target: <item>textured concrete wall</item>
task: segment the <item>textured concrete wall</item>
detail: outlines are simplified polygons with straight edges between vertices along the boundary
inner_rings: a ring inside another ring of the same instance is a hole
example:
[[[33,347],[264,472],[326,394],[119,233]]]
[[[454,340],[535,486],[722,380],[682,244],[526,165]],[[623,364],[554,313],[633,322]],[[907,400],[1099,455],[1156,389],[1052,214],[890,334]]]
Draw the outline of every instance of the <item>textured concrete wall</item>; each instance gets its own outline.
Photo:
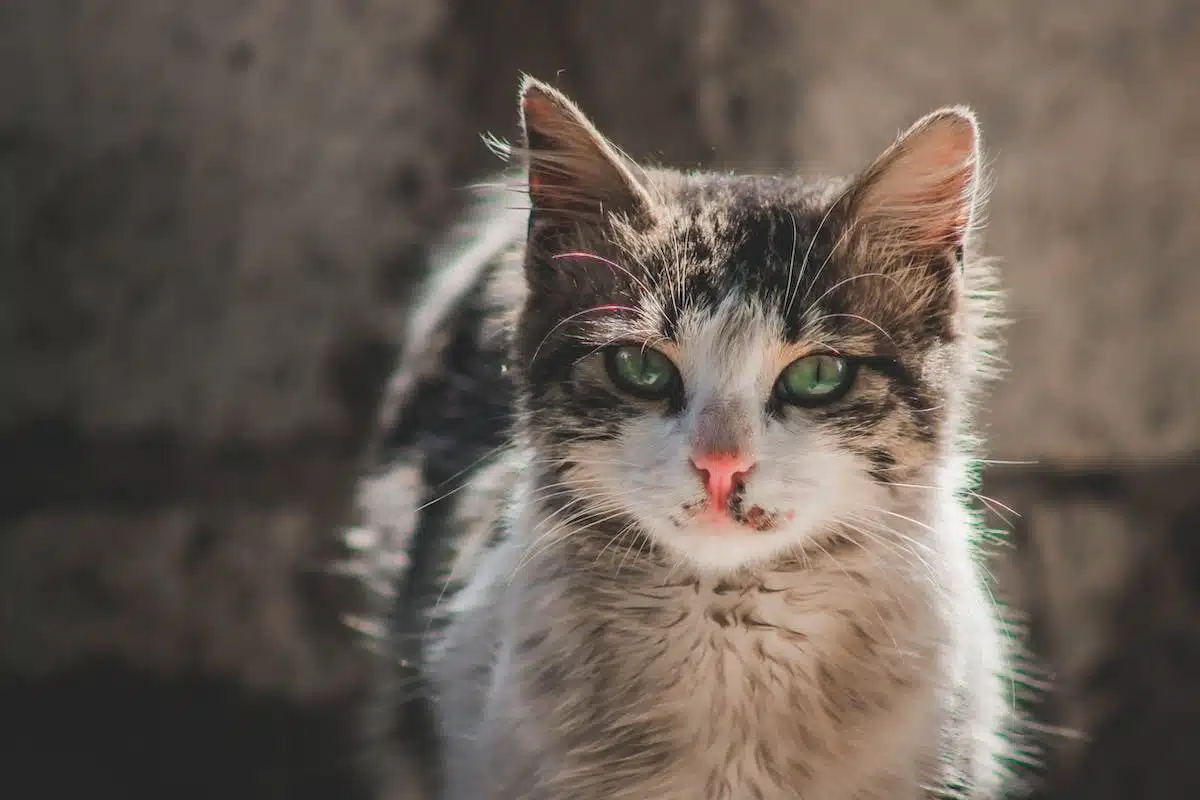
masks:
[[[1007,590],[1029,611],[1036,643],[1059,687],[1042,709],[1048,722],[1082,728],[1091,739],[1053,739],[1054,787],[1095,798],[1104,786],[1162,788],[1200,777],[1185,755],[1200,734],[1200,699],[1185,676],[1200,669],[1200,557],[1195,548],[1200,418],[1188,400],[1200,391],[1200,333],[1194,320],[1200,235],[1187,214],[1200,204],[1200,114],[1191,100],[1200,66],[1200,14],[1194,2],[1095,0],[843,4],[821,0],[482,3],[466,0],[11,0],[0,4],[0,602],[0,703],[30,744],[9,760],[90,789],[136,769],[154,796],[352,797],[363,768],[352,731],[375,665],[341,619],[360,604],[353,585],[332,568],[339,551],[329,532],[343,515],[357,462],[421,250],[489,160],[478,133],[512,134],[517,71],[559,80],[631,154],[675,163],[751,169],[850,169],[884,146],[894,131],[941,102],[969,102],[980,110],[997,179],[987,241],[1001,260],[1012,298],[1011,375],[998,390],[989,415],[993,455],[1041,465],[996,467],[986,491],[1022,513],[1000,569]],[[124,740],[103,722],[123,715],[142,729]]]
[[[970,102],[981,112],[997,179],[989,238],[1012,291],[1011,379],[997,392],[992,415],[998,456],[1075,462],[1182,455],[1200,449],[1200,416],[1188,412],[1200,380],[1188,300],[1198,294],[1200,245],[1185,212],[1200,202],[1200,160],[1191,79],[1200,69],[1195,3],[1010,2],[879,4],[866,18],[860,8],[831,2],[647,4],[632,18],[609,4],[443,4],[389,0],[211,3],[156,3],[11,2],[1,11],[7,44],[0,52],[0,157],[3,161],[1,258],[23,267],[0,276],[3,356],[23,378],[3,384],[0,424],[55,416],[94,432],[161,426],[202,438],[275,438],[315,431],[342,432],[353,414],[337,376],[389,327],[413,252],[451,200],[450,184],[483,158],[473,134],[485,127],[511,132],[512,79],[519,68],[560,78],[631,152],[669,161],[762,169],[851,169],[882,147],[890,133],[937,103]],[[48,41],[65,56],[48,58]]]
[[[0,9],[0,103],[1,213],[5,221],[0,258],[20,268],[4,270],[0,290],[3,358],[23,377],[0,389],[0,423],[18,423],[35,416],[67,419],[89,433],[162,427],[189,437],[269,439],[344,427],[346,412],[329,370],[363,326],[379,325],[379,275],[388,259],[421,234],[432,186],[445,186],[446,151],[436,146],[445,115],[421,59],[443,16],[439,3],[260,0],[256,2],[15,2]]]
[[[905,125],[918,109],[944,103],[970,102],[980,113],[996,180],[988,239],[990,250],[1001,259],[1013,318],[1008,351],[1012,372],[991,403],[992,449],[996,457],[1087,463],[1181,457],[1200,451],[1200,419],[1192,401],[1200,392],[1200,323],[1193,310],[1200,293],[1200,239],[1187,211],[1200,206],[1200,113],[1191,101],[1200,69],[1200,5],[1186,0],[1153,0],[1139,3],[1017,0],[1000,4],[981,0],[953,4],[922,0],[873,6],[868,20],[854,3],[806,2],[800,43],[807,109],[794,130],[810,161],[851,168],[888,132]]]
[[[447,14],[440,2],[18,0],[0,4],[0,361],[0,454],[5,516],[0,516],[0,705],[6,741],[20,740],[0,757],[6,783],[41,788],[34,796],[354,798],[367,795],[360,711],[373,668],[364,645],[341,617],[358,609],[357,585],[334,571],[339,549],[333,535],[353,479],[353,448],[389,360],[386,344],[418,245],[435,228],[451,195],[447,166],[473,139],[460,121],[456,143],[446,133],[456,107],[439,96],[447,81],[432,78],[432,56]]]

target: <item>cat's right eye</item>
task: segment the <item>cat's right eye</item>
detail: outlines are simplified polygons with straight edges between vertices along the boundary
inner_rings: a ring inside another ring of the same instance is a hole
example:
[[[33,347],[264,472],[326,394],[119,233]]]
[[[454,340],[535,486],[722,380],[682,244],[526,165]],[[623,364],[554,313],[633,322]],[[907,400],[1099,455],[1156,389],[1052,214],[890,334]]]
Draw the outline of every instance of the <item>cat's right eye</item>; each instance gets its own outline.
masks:
[[[609,378],[618,389],[636,397],[649,400],[663,400],[678,388],[680,378],[679,373],[673,362],[660,351],[640,345],[623,345],[608,348],[605,352],[604,359]]]

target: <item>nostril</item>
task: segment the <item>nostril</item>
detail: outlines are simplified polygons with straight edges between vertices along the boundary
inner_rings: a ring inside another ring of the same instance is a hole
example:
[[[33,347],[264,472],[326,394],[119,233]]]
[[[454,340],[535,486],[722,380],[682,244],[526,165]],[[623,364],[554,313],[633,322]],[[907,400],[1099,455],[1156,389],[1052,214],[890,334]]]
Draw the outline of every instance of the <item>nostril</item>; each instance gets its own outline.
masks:
[[[731,474],[731,481],[734,486],[739,488],[742,487],[753,469],[753,465],[743,470],[735,471]]]
[[[699,478],[707,485],[720,485],[741,488],[753,470],[755,465],[747,459],[737,454],[694,454],[691,458],[691,463]]]

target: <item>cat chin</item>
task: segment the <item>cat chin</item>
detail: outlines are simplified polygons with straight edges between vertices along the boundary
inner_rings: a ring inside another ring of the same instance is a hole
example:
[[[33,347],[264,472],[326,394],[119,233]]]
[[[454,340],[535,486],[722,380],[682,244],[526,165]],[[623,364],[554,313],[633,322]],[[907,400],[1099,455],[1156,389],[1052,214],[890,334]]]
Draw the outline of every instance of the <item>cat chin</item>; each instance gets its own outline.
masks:
[[[703,574],[724,574],[743,569],[766,566],[784,555],[797,549],[807,538],[805,533],[792,527],[766,532],[730,522],[726,523],[698,522],[690,525],[659,531],[650,531],[652,537],[675,557],[684,561]]]

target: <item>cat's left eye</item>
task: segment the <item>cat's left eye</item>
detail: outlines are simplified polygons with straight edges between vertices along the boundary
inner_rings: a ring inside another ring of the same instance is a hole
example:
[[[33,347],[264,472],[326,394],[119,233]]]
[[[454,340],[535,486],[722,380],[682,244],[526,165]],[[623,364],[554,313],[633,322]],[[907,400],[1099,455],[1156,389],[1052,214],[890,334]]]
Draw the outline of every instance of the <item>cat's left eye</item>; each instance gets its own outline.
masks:
[[[781,401],[800,406],[814,406],[830,403],[842,397],[849,389],[855,377],[855,365],[844,358],[825,354],[816,354],[797,359],[787,366],[778,377],[775,392]]]
[[[662,352],[640,345],[613,346],[605,351],[605,365],[610,378],[617,388],[627,393],[644,399],[655,400],[666,398],[677,388],[680,376],[673,362]]]

